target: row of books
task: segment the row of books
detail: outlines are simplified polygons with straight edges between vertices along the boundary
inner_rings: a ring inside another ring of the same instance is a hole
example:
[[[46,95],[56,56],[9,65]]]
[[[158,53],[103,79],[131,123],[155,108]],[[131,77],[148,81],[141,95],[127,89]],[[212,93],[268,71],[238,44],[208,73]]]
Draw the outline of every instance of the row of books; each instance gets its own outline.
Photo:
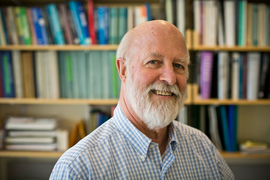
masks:
[[[218,150],[223,151],[228,151],[233,152],[238,150],[237,125],[237,106],[231,105],[227,106],[219,105],[221,106],[215,105],[203,106],[194,106],[192,110],[193,117],[193,121],[192,125],[196,128],[199,129],[207,135],[211,140]]]
[[[204,51],[196,53],[195,81],[199,86],[199,95],[202,99],[217,98],[221,100],[224,99],[231,99],[235,100],[242,99],[252,100],[261,99],[270,99],[270,54],[268,53],[250,52],[246,53],[232,52],[233,53],[225,52],[216,52]]]
[[[0,51],[0,67],[1,71],[0,76],[0,97],[17,98],[39,98],[52,99],[65,98],[98,99],[113,99],[119,97],[120,87],[120,80],[115,63],[115,51],[93,51],[89,52],[83,51],[21,51]]]
[[[251,3],[246,0],[233,1],[229,0],[216,1],[212,0],[205,1],[195,0],[193,5],[194,11],[194,29],[199,35],[198,43],[202,45],[209,46],[213,46],[217,45],[224,46],[269,46],[270,36],[270,19],[269,6],[265,4],[261,3]]]
[[[26,150],[31,151],[29,150],[36,151],[63,151],[67,150],[68,146],[68,131],[60,129],[58,126],[57,120],[52,118],[44,118],[22,117],[8,117],[5,121],[2,131],[0,141],[2,149],[9,150]]]
[[[102,6],[94,7],[93,0],[88,0],[85,7],[81,1],[70,1],[66,3],[57,4],[53,3],[47,5],[43,7],[38,7],[8,6],[0,8],[0,45],[14,45],[18,44],[27,45],[40,45],[55,44],[59,45],[68,44],[79,44],[83,45],[98,44],[118,44],[128,29],[131,29],[141,23],[151,19],[151,13],[149,4],[125,7],[112,7]]]

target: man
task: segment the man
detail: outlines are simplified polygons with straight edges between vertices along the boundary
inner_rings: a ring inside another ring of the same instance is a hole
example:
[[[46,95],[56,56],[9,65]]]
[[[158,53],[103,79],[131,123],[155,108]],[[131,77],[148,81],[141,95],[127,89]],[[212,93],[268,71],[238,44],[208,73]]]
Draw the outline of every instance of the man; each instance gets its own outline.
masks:
[[[114,112],[114,116],[109,120],[66,152],[58,161],[53,170],[50,179],[186,179],[208,179],[234,179],[233,174],[217,150],[206,136],[197,130],[175,121],[174,120],[182,107],[184,103],[188,73],[189,55],[185,43],[184,37],[175,26],[165,21],[159,20],[143,23],[127,33],[123,38],[117,51],[117,66],[120,77],[122,81],[119,103]]]

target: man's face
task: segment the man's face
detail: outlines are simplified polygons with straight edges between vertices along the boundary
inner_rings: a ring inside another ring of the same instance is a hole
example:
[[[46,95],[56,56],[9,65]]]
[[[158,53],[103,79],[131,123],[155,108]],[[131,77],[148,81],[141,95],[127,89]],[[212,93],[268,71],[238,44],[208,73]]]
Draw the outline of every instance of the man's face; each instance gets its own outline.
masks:
[[[135,112],[148,127],[148,128],[153,130],[162,128],[170,124],[176,117],[184,104],[186,89],[187,74],[188,68],[186,62],[187,54],[186,45],[174,36],[166,36],[168,37],[163,37],[151,39],[143,39],[133,47],[136,47],[130,57],[130,63],[127,68],[126,91],[126,98]]]

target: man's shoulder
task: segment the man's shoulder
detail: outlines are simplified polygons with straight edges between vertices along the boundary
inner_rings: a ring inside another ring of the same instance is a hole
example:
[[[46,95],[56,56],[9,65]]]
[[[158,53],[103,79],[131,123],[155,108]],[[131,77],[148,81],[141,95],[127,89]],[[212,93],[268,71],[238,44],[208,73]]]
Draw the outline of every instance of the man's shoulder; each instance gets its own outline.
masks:
[[[206,138],[208,139],[206,135],[201,131],[195,128],[185,124],[181,123],[177,121],[174,121],[173,123],[174,125],[176,134],[178,134],[190,136],[194,136],[200,138]]]

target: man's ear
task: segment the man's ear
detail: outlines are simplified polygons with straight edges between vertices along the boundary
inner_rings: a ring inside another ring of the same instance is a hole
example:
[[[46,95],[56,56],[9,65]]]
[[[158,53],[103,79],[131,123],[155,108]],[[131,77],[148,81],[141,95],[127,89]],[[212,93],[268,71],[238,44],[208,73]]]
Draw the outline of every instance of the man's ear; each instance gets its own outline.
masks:
[[[123,58],[117,58],[116,63],[116,64],[120,78],[122,81],[123,82],[125,82],[126,76],[126,68],[125,61],[127,61]]]

